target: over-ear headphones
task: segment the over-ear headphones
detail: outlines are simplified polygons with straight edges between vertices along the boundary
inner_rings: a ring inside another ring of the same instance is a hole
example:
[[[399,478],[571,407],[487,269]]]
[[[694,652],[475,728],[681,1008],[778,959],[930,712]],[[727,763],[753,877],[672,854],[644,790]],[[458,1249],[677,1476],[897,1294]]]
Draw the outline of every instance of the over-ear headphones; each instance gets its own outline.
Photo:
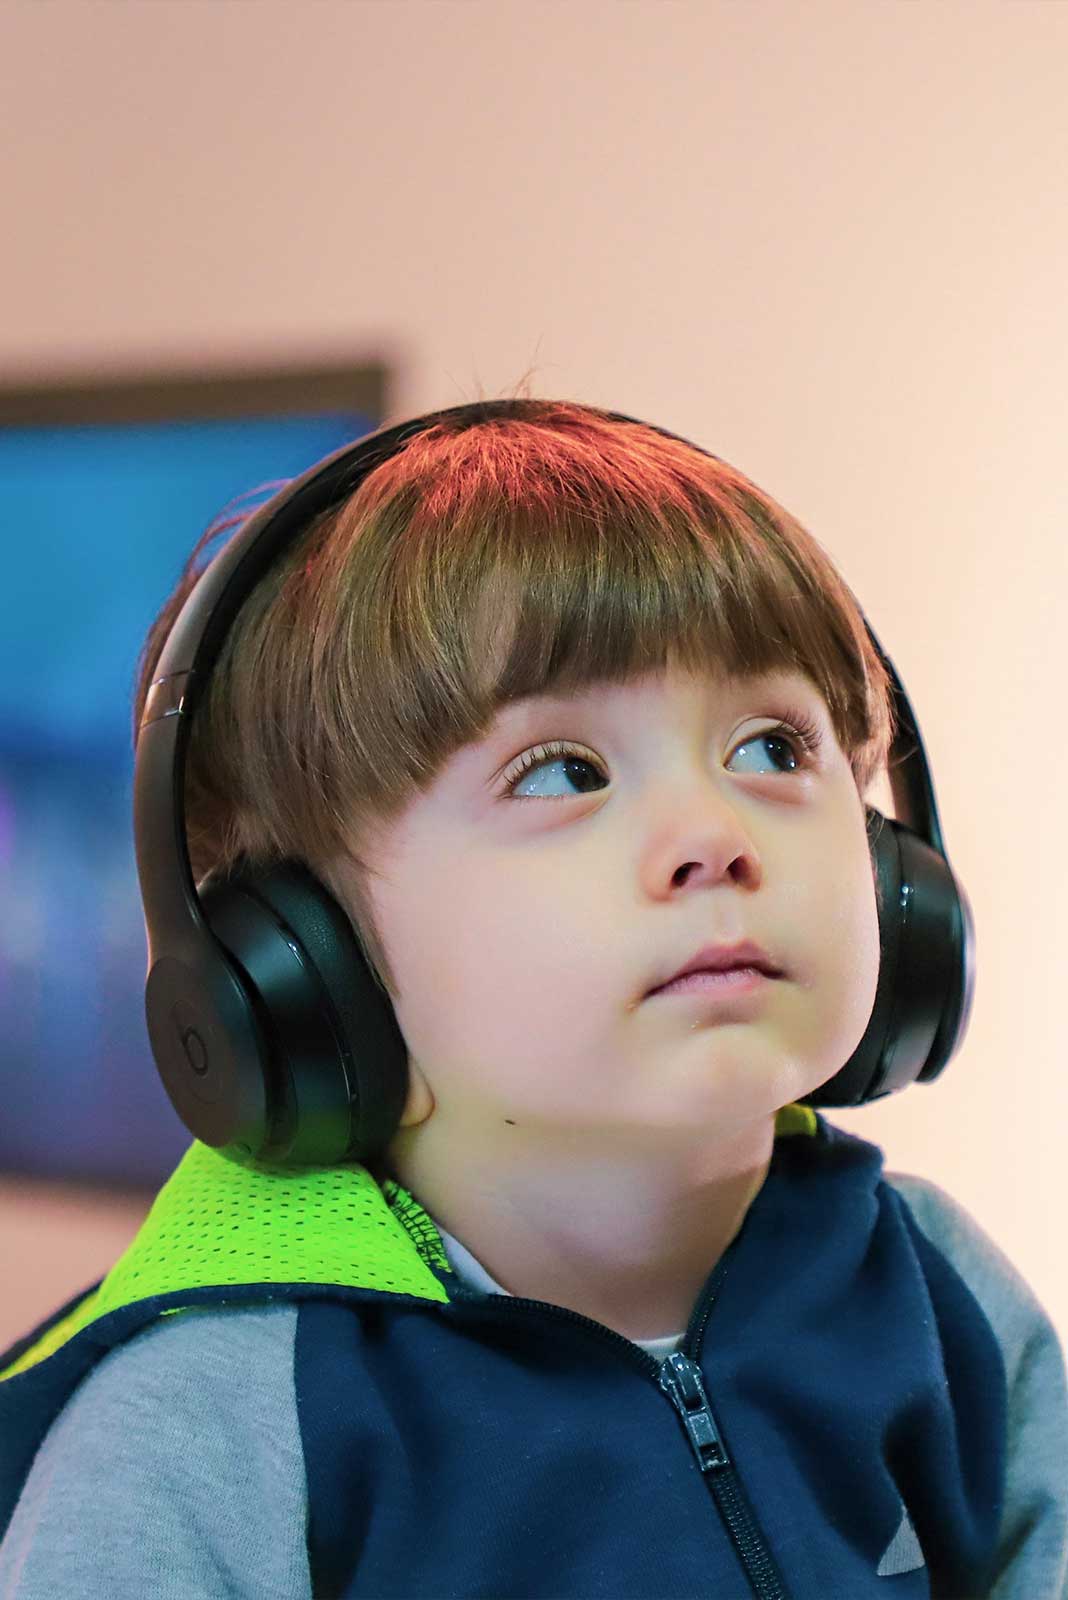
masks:
[[[302,862],[285,861],[264,870],[236,870],[196,891],[188,851],[184,812],[184,774],[190,724],[229,627],[261,576],[318,515],[348,498],[364,477],[418,434],[441,422],[468,425],[516,413],[516,401],[474,402],[411,419],[341,448],[307,470],[256,510],[200,575],[164,642],[137,735],[133,793],[135,847],[148,946],[145,1004],[148,1035],[158,1070],[177,1113],[194,1137],[235,1162],[260,1161],[285,1167],[369,1161],[382,1152],[399,1125],[408,1090],[407,1050],[392,1007],[364,959],[346,913]],[[964,1040],[974,992],[975,938],[971,907],[946,858],[927,758],[908,695],[866,619],[864,624],[896,690],[897,727],[888,767],[897,820],[865,807],[879,902],[880,966],[875,1002],[865,1034],[845,1066],[801,1103],[817,1106],[856,1106],[938,1077]],[[608,420],[636,424],[636,418],[601,411]]]

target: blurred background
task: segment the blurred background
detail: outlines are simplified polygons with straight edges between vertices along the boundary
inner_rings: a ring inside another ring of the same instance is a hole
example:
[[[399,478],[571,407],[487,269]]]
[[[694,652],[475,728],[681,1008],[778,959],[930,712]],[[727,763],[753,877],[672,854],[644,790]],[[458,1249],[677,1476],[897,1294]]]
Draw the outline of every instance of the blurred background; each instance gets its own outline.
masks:
[[[1068,8],[1054,0],[700,0],[319,0],[316,5],[228,0],[11,0],[0,12],[0,72],[7,136],[0,147],[0,549],[0,1350],[110,1268],[190,1141],[156,1076],[143,1021],[145,942],[131,836],[132,684],[143,637],[201,533],[228,504],[248,501],[379,422],[528,385],[531,393],[616,408],[686,435],[745,471],[803,521],[840,567],[908,687],[932,765],[948,855],[972,902],[979,944],[975,1005],[965,1046],[936,1083],[828,1119],[884,1148],[887,1169],[925,1175],[962,1202],[1028,1281],[1068,1342],[1068,1282],[1058,1224],[1064,1213],[1065,1024],[1054,999],[1068,955],[1063,904],[1068,878],[1059,832],[1068,767],[1060,726],[1064,685],[1068,223]]]

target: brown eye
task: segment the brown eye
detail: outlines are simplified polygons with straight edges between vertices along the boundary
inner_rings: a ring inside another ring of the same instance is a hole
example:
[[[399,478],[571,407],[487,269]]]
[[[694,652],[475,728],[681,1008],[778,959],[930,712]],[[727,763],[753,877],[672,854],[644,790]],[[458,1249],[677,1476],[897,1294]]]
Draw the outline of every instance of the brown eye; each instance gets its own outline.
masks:
[[[542,766],[565,765],[569,779],[579,785],[579,792],[589,792],[589,785],[585,782],[583,768],[586,772],[597,771],[603,774],[604,770],[590,754],[576,747],[561,742],[536,747],[525,755],[520,766],[504,778],[505,790],[508,795],[521,799],[539,798],[535,796],[515,796],[515,790],[527,776]],[[573,797],[566,794],[541,796],[550,799],[563,799]]]
[[[771,729],[750,737],[735,747],[735,753],[762,745],[770,746],[784,754],[784,759],[791,764],[778,770],[790,773],[802,769],[807,765],[806,751],[802,740],[785,727],[781,729]]]

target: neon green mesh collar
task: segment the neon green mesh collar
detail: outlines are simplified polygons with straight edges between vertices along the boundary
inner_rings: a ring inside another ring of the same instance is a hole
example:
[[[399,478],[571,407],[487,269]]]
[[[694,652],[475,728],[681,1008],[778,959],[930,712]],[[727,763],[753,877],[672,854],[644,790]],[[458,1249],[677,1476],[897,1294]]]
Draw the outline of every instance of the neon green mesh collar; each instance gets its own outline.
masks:
[[[129,1303],[176,1291],[211,1286],[307,1283],[359,1287],[447,1303],[449,1296],[433,1269],[448,1270],[449,1263],[438,1231],[429,1215],[403,1186],[389,1178],[380,1186],[365,1168],[355,1164],[296,1173],[259,1164],[240,1166],[195,1141],[159,1192],[134,1240],[96,1289],[0,1374],[0,1381],[46,1359],[89,1324]],[[817,1133],[816,1114],[808,1107],[789,1104],[777,1113],[775,1136]]]

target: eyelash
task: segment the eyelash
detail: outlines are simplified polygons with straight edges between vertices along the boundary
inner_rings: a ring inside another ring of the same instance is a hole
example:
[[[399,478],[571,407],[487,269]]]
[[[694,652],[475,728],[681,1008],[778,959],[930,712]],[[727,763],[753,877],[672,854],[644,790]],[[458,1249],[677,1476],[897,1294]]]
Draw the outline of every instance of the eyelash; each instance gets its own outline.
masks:
[[[796,745],[803,767],[807,769],[815,765],[823,742],[821,730],[816,722],[806,714],[789,712],[790,723],[782,722],[738,742],[739,746],[768,738],[785,736]],[[505,795],[523,801],[536,798],[532,796],[517,797],[513,793],[523,778],[535,767],[545,762],[572,755],[576,755],[596,766],[602,765],[581,748],[564,741],[554,741],[534,748],[525,755],[519,768],[505,776],[503,783]],[[549,799],[563,799],[569,797],[557,796]]]

